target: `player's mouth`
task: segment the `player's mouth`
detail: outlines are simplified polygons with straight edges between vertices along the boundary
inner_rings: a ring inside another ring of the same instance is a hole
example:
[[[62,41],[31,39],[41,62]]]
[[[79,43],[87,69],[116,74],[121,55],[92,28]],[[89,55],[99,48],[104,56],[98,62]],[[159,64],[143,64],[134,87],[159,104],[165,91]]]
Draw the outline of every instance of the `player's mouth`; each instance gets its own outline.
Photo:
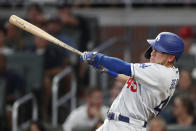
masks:
[[[154,60],[154,58],[152,57],[150,57],[150,60]]]

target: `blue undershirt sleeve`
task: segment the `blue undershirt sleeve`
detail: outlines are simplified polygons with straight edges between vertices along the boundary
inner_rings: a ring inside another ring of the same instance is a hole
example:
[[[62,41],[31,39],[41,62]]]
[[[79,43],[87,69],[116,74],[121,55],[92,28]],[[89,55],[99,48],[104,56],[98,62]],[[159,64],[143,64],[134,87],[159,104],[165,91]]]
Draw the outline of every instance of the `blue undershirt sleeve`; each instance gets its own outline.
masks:
[[[105,55],[98,53],[100,54],[97,54],[95,58],[95,62],[99,65],[101,65],[108,69],[112,71],[120,74],[124,74],[128,76],[131,76],[131,70],[130,63],[128,63],[117,58],[105,56]]]
[[[109,70],[108,69],[107,74],[113,77],[114,78],[116,78],[119,74],[115,72]]]

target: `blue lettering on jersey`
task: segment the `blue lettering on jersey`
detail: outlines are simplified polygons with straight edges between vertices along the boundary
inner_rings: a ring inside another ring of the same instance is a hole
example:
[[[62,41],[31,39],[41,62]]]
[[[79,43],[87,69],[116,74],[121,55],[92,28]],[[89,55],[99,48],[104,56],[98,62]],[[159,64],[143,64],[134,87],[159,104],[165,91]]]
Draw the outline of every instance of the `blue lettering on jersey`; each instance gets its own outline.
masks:
[[[172,79],[171,85],[170,88],[171,89],[175,88],[177,86],[178,82],[179,79]]]
[[[156,117],[157,116],[158,116],[164,107],[166,106],[170,99],[170,96],[168,96],[167,99],[166,99],[162,101],[161,102],[161,103],[153,109],[156,111],[157,111]]]
[[[140,68],[144,69],[145,68],[150,66],[152,65],[140,64]]]

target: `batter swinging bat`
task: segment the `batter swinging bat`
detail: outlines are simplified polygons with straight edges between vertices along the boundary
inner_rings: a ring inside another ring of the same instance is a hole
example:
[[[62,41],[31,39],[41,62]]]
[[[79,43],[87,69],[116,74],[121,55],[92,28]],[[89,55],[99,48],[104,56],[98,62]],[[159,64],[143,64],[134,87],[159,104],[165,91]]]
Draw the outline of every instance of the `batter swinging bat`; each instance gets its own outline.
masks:
[[[9,22],[14,25],[22,29],[39,37],[49,41],[66,49],[68,49],[68,50],[73,52],[79,55],[82,55],[82,52],[81,52],[76,49],[57,39],[43,30],[32,24],[14,15],[13,15],[9,18]]]

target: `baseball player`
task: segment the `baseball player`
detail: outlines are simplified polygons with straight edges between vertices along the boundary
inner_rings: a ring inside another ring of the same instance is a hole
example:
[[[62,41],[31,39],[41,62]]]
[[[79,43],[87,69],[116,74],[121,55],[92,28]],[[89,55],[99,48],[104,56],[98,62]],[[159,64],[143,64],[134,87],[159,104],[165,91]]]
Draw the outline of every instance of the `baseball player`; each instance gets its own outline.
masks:
[[[144,63],[140,64],[128,63],[119,59],[111,57],[106,56],[102,54],[95,52],[84,52],[82,56],[81,55],[81,60],[95,66],[102,66],[108,69],[108,74],[112,75],[115,79],[126,79],[128,78],[123,75],[130,76],[127,81],[122,90],[111,106],[110,110],[108,111],[107,118],[104,123],[97,131],[146,131],[146,126],[149,121],[153,118],[157,116],[166,105],[173,95],[174,92],[179,79],[179,73],[178,69],[174,67],[174,62],[179,59],[184,50],[184,44],[180,37],[175,34],[168,32],[161,32],[156,38],[151,40],[146,40],[150,45],[149,49],[145,52],[145,57],[151,60],[149,63]]]

